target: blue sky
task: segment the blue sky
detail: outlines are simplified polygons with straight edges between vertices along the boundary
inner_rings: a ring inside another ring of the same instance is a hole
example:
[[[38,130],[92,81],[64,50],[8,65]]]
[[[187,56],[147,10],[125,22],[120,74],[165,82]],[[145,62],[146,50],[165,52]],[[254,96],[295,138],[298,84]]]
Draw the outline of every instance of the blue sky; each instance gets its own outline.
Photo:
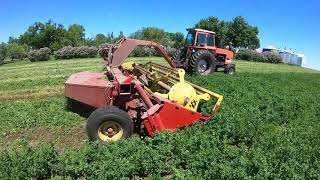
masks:
[[[113,32],[117,35],[121,29],[126,36],[142,27],[151,26],[156,26],[172,32],[185,32],[186,27],[191,27],[201,19],[210,16],[214,16],[224,20],[230,20],[236,16],[243,16],[253,25],[258,26],[260,31],[259,35],[261,42],[261,47],[272,45],[281,48],[287,47],[295,51],[304,53],[307,57],[307,66],[320,70],[320,1],[314,0],[287,0],[279,1],[273,0],[265,1],[261,0],[249,1],[244,0],[226,1],[222,0],[216,1],[212,0],[192,1],[185,0],[181,1],[165,0],[158,1],[134,0],[120,0],[116,1],[98,0],[32,0],[1,0],[0,9],[0,42],[7,42],[9,36],[17,37],[25,31],[27,27],[37,21],[45,22],[51,19],[55,22],[68,26],[74,23],[82,24],[86,30],[86,37],[92,37],[98,33],[104,33]]]

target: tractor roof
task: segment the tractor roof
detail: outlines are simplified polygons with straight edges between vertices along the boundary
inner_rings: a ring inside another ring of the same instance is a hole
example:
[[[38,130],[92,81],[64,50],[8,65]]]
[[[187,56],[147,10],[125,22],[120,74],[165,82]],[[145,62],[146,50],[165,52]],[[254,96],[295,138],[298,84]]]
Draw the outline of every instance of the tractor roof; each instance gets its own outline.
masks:
[[[195,28],[191,28],[187,29],[187,31],[192,31],[190,30],[195,31],[196,31],[208,33],[215,34],[215,32],[207,30]]]

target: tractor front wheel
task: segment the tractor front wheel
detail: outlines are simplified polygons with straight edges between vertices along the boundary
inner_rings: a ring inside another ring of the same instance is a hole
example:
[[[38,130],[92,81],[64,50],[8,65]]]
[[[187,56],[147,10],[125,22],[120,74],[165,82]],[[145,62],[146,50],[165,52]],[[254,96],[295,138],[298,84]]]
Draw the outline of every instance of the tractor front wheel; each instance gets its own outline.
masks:
[[[231,75],[235,74],[235,65],[233,64],[228,64],[225,68],[224,73],[227,74]]]
[[[192,55],[189,61],[189,71],[194,72],[201,75],[207,75],[214,72],[215,70],[215,65],[216,59],[214,55],[210,52],[206,50],[199,50]]]
[[[133,123],[132,121],[126,112],[114,106],[108,106],[100,108],[97,109],[89,116],[86,127],[86,131],[90,141],[97,141],[104,142],[117,141],[121,139],[129,138],[132,135],[133,131]]]

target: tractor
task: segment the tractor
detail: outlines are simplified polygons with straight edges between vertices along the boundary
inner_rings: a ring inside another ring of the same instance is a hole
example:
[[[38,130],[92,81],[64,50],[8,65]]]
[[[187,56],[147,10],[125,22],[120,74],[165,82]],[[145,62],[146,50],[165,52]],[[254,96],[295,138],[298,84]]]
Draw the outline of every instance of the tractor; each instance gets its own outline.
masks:
[[[189,126],[196,122],[209,121],[217,113],[223,98],[224,97],[197,85],[189,82],[184,79],[185,71],[176,67],[160,45],[154,42],[150,41],[123,38],[116,43],[105,48],[106,56],[104,59],[105,72],[81,72],[71,75],[65,83],[65,95],[72,103],[72,101],[84,104],[95,109],[89,116],[87,121],[86,130],[89,140],[104,142],[116,141],[130,137],[134,133],[151,136],[160,131],[173,131],[179,128]],[[168,63],[168,65],[159,64],[151,62],[144,64],[139,64],[135,62],[124,62],[128,55],[138,46],[143,46],[152,47],[160,53]]]
[[[217,48],[216,39],[215,33],[211,31],[200,29],[187,29],[188,33],[185,42],[184,46],[177,50],[173,55],[172,60],[176,66],[184,69],[190,73],[194,73],[202,75],[207,75],[217,71],[220,69],[224,69],[224,72],[231,75],[235,73],[235,66],[232,61],[234,54],[233,52],[222,48]]]

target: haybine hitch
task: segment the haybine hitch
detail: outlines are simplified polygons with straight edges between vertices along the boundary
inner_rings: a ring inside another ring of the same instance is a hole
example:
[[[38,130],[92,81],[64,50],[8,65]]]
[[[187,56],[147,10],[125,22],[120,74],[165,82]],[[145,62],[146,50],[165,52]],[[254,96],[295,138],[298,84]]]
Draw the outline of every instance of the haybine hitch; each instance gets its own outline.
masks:
[[[184,77],[185,73],[183,69],[177,69],[163,49],[156,43],[149,41],[130,39],[121,39],[119,42],[104,49],[106,55],[105,58],[106,72],[102,73],[98,73],[82,72],[71,75],[65,84],[65,96],[71,99],[91,106],[97,108],[88,118],[86,129],[90,140],[98,140],[103,142],[114,141],[124,138],[128,138],[135,132],[152,136],[157,132],[164,130],[173,130],[190,125],[198,121],[206,121],[211,119],[217,112],[223,97],[220,95],[185,80]],[[147,46],[156,49],[165,58],[171,67],[151,62],[144,64],[138,64],[134,62],[124,62],[127,57],[138,46]],[[209,112],[201,112],[199,108],[200,104],[205,105],[212,105]]]

